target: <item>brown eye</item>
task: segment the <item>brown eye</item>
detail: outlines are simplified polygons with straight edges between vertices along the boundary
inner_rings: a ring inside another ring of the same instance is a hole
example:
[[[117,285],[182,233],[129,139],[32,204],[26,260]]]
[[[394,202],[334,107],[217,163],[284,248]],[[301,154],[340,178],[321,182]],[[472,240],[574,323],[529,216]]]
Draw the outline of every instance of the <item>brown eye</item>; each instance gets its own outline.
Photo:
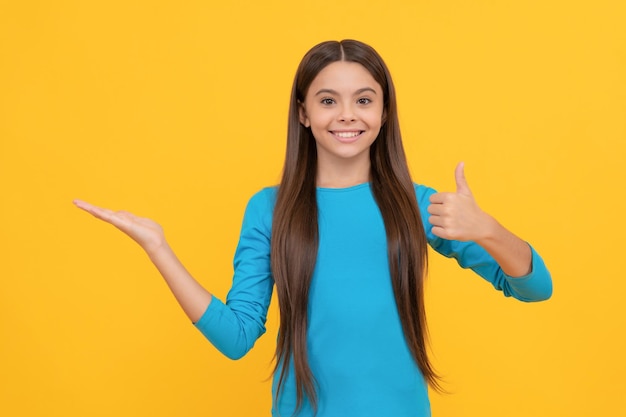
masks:
[[[324,98],[319,102],[324,105],[330,105],[334,103],[334,100],[331,98]]]
[[[358,104],[367,104],[371,103],[372,100],[368,98],[359,98],[357,101]]]

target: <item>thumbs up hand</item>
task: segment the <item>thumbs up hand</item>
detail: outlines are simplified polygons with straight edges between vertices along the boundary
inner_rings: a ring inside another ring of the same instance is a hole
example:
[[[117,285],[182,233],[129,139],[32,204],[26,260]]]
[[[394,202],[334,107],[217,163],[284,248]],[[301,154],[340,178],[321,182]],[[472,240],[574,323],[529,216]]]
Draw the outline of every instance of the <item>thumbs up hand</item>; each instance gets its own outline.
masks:
[[[470,241],[477,241],[489,235],[492,226],[494,222],[493,218],[479,208],[473,196],[464,174],[464,163],[460,162],[455,169],[456,192],[435,193],[430,198],[430,206],[428,207],[429,221],[432,225],[432,233],[436,236],[449,240]]]

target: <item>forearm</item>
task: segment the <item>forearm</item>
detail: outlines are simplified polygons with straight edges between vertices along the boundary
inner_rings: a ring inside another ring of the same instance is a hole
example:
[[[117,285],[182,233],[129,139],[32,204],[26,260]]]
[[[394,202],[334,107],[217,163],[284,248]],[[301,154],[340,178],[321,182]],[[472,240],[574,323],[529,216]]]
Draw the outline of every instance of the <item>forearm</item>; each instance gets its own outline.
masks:
[[[166,282],[171,291],[186,314],[193,323],[197,322],[206,310],[212,299],[212,295],[197,282],[186,269],[166,242],[164,241],[161,245],[146,252]]]
[[[500,224],[492,217],[488,215],[485,222],[485,231],[484,236],[475,241],[481,246],[494,258],[504,273],[511,277],[521,277],[530,273],[532,268],[532,254],[528,244]]]

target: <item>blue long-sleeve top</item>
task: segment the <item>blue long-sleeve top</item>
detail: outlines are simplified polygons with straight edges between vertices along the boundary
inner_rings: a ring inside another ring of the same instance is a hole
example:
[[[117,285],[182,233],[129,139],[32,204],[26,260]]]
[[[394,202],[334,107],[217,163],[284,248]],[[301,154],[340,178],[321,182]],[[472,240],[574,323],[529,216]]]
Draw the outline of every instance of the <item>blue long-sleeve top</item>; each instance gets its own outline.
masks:
[[[404,417],[430,417],[427,385],[407,347],[395,303],[388,263],[386,234],[383,220],[369,184],[337,189],[317,188],[319,248],[309,295],[307,342],[309,364],[317,383],[318,417],[342,416],[375,417],[385,416]],[[270,247],[273,211],[277,188],[265,188],[251,198],[245,212],[240,239],[235,255],[233,284],[225,303],[214,297],[203,315],[195,325],[215,347],[233,360],[242,357],[265,331],[265,321],[272,294],[273,282],[270,265]],[[433,236],[427,213],[430,197],[436,190],[416,184],[415,191],[428,242],[434,250],[445,256],[455,258],[461,267],[470,268],[504,294],[526,302],[548,299],[553,291],[551,277],[542,259],[532,247],[532,270],[527,276],[514,278],[506,275],[490,255],[477,243],[448,240]],[[282,393],[272,408],[272,416],[291,417],[295,408],[295,377],[291,364]],[[306,400],[298,417],[311,417],[314,413]],[[278,375],[274,377],[274,395]]]

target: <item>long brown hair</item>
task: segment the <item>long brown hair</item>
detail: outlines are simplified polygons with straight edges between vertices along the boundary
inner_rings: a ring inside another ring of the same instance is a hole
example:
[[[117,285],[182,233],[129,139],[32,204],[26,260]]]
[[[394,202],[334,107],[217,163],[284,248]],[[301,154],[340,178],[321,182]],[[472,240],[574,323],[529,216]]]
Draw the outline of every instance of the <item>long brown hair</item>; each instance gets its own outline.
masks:
[[[428,383],[436,389],[440,388],[438,378],[427,356],[427,331],[424,304],[423,284],[427,267],[427,243],[402,143],[398,120],[395,92],[389,71],[378,53],[367,44],[353,40],[323,42],[314,47],[305,55],[298,68],[292,88],[289,113],[286,158],[273,216],[271,247],[271,265],[277,291],[280,313],[280,329],[277,343],[275,372],[280,371],[276,394],[277,400],[287,375],[289,364],[293,361],[296,385],[296,410],[301,409],[305,394],[316,410],[317,400],[314,376],[309,366],[307,355],[307,314],[309,289],[316,261],[318,246],[318,227],[316,191],[317,152],[312,130],[302,125],[299,118],[299,105],[304,102],[309,86],[320,71],[332,62],[345,61],[358,63],[365,67],[382,88],[384,99],[383,122],[380,133],[370,148],[372,191],[383,217],[386,230],[389,264],[396,304],[408,346],[417,365]]]

